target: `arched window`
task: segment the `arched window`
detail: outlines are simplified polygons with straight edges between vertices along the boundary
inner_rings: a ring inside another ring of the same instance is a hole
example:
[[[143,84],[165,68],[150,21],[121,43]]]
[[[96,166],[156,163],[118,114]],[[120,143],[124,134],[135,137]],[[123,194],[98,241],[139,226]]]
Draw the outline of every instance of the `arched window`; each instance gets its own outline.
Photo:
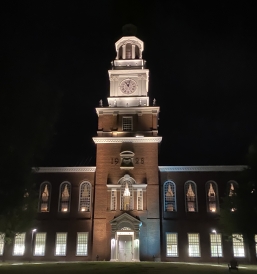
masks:
[[[177,211],[176,202],[176,187],[175,183],[171,181],[168,181],[164,183],[164,211],[172,211],[176,212]]]
[[[236,195],[236,191],[238,187],[238,183],[236,181],[230,180],[227,184],[227,188],[228,196],[230,196],[230,197],[234,195]]]
[[[43,182],[40,187],[39,198],[39,212],[49,212],[50,210],[50,206],[51,184],[48,182]]]
[[[91,184],[88,182],[82,182],[80,186],[79,206],[78,210],[84,212],[90,212],[91,207],[90,209],[91,193]]]
[[[210,181],[206,183],[206,188],[207,206],[207,211],[210,212],[217,212],[219,209],[218,191],[218,187],[215,181]]]
[[[129,180],[124,180],[121,184],[120,196],[121,200],[120,204],[121,206],[121,210],[133,210],[134,206],[133,199],[133,193],[132,182]]]
[[[188,212],[196,212],[198,211],[197,198],[197,189],[196,185],[193,181],[189,181],[185,183],[185,192],[186,210]]]
[[[69,212],[70,210],[71,191],[71,184],[68,182],[64,182],[60,185],[59,200],[59,212]]]

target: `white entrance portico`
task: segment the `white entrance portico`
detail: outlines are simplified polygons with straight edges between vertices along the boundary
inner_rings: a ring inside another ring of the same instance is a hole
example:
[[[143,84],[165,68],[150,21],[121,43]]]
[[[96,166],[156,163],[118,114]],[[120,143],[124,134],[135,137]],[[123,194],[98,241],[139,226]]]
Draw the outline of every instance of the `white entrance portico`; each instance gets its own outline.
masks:
[[[112,228],[111,243],[111,261],[132,262],[136,261],[140,261],[139,256],[139,232],[141,224],[141,221],[134,217],[126,213],[124,213],[118,217],[114,218],[110,223]]]

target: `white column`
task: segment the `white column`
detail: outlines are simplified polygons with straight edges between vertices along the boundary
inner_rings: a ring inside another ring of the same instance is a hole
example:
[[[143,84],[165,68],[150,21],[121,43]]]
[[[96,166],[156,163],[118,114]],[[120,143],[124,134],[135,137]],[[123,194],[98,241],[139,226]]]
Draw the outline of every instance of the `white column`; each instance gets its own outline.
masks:
[[[137,238],[138,239],[134,239],[134,259],[133,257],[134,261],[140,261],[139,258],[139,239]]]
[[[123,45],[122,48],[122,59],[126,59],[126,45]]]
[[[116,243],[117,243],[116,239],[112,238],[111,241],[111,260],[109,261],[116,261],[117,260],[116,255]]]

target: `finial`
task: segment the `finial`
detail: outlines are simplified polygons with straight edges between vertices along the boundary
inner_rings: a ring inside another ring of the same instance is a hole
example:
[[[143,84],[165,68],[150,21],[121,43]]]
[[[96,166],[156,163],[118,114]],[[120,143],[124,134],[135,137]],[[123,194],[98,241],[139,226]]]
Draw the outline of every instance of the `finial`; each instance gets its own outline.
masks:
[[[154,97],[153,102],[153,106],[156,106],[156,99]]]
[[[136,36],[137,31],[137,27],[135,25],[131,24],[127,24],[122,27],[123,36]]]
[[[103,102],[102,98],[99,102],[99,106],[102,107],[103,107]]]

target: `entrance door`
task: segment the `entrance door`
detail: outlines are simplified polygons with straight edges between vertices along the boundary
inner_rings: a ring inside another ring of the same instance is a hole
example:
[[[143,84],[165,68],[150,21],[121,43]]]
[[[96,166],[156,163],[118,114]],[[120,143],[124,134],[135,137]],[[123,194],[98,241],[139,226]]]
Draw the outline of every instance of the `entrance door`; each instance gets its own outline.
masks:
[[[132,236],[130,235],[120,235],[119,238],[119,246],[118,255],[119,261],[124,262],[128,262],[132,261],[133,256],[132,251]]]

